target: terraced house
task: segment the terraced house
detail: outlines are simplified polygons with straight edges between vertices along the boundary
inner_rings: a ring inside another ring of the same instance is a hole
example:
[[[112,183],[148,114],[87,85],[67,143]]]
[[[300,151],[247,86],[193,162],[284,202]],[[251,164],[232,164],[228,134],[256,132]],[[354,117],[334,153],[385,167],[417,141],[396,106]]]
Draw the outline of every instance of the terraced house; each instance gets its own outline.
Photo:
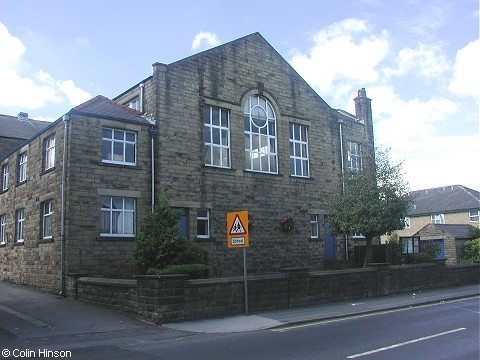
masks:
[[[244,266],[241,251],[227,248],[226,214],[233,211],[248,210],[250,217],[249,273],[267,273],[290,267],[323,268],[325,260],[345,259],[354,243],[349,239],[336,239],[327,233],[328,215],[326,209],[329,198],[342,190],[342,174],[348,169],[359,170],[373,153],[373,131],[371,103],[364,89],[359,89],[355,100],[356,115],[330,107],[267,42],[260,34],[255,33],[170,64],[154,63],[152,74],[112,100],[99,96],[73,109],[21,147],[17,147],[1,159],[2,168],[8,167],[8,186],[0,195],[1,238],[0,251],[0,278],[31,285],[53,292],[69,292],[74,274],[131,276],[130,257],[141,220],[163,193],[181,214],[180,228],[185,237],[208,249],[215,276],[240,275]],[[293,227],[281,227],[281,219],[290,218]]]

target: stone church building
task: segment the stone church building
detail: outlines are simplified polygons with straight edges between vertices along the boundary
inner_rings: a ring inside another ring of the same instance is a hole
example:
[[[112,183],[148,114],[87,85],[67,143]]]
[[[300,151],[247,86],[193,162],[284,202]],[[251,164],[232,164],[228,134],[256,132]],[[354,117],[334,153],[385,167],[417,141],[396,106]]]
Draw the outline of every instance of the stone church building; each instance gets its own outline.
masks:
[[[153,63],[153,74],[112,100],[98,96],[76,107],[30,139],[1,158],[2,184],[0,195],[0,278],[37,287],[49,292],[70,293],[71,278],[78,274],[122,277],[132,275],[130,261],[136,234],[144,216],[162,195],[166,195],[172,207],[181,210],[180,230],[186,237],[207,249],[216,276],[242,275],[243,257],[241,249],[228,249],[227,244],[226,213],[247,210],[249,215],[248,273],[267,273],[293,267],[323,268],[325,261],[345,259],[351,250],[352,240],[331,237],[326,230],[328,222],[327,203],[332,196],[341,192],[343,174],[349,169],[357,172],[374,152],[371,102],[363,88],[355,95],[355,115],[330,107],[258,32],[170,64]],[[287,217],[292,227],[281,226]]]

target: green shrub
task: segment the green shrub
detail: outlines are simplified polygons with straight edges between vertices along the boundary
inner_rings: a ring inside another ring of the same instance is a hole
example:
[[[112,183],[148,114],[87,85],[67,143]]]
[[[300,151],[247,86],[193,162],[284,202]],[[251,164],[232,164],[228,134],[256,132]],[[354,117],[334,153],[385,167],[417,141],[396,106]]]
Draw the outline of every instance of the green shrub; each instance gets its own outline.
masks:
[[[411,254],[411,253],[406,255],[405,258],[405,264],[411,264],[426,263],[431,262],[435,260],[435,256],[433,256],[429,253],[424,251],[422,252]]]
[[[208,255],[207,251],[198,245],[191,242],[184,238],[181,234],[178,227],[180,216],[179,212],[170,208],[167,198],[163,196],[160,202],[156,204],[153,212],[146,215],[142,223],[137,237],[132,259],[132,265],[136,273],[142,274],[146,274],[149,268],[163,269],[170,265],[195,264],[203,264],[208,265]]]
[[[387,261],[394,265],[398,265],[402,264],[402,253],[403,247],[401,241],[399,241],[398,236],[396,232],[393,232],[388,234],[387,252]]]
[[[197,279],[204,278],[208,278],[212,270],[211,266],[203,264],[185,264],[181,265],[171,265],[166,267],[162,269],[154,268],[149,268],[146,275],[165,275],[182,274],[186,274],[190,276],[190,278]]]
[[[465,253],[461,260],[462,263],[465,263],[480,262],[480,238],[475,238],[477,239],[470,240],[465,242]]]

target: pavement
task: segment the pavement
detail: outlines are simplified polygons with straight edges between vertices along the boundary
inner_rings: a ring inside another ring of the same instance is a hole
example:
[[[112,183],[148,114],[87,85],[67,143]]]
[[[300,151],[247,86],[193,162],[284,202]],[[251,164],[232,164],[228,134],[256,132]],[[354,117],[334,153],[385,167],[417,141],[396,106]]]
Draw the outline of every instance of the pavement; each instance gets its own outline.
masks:
[[[105,336],[102,343],[107,344],[112,334],[126,336],[143,331],[145,335],[157,338],[172,338],[180,334],[177,332],[203,333],[231,333],[283,328],[308,323],[327,321],[353,316],[363,316],[381,311],[396,310],[480,296],[480,288],[479,284],[458,287],[432,290],[338,303],[261,312],[247,315],[232,316],[223,318],[164,324],[159,326],[143,322],[131,315],[40,292],[24,286],[10,284],[0,281],[0,345],[14,339],[25,339],[37,337],[40,328],[49,336],[57,336],[56,340],[68,339],[70,335],[95,334],[97,340]]]
[[[298,326],[302,324],[338,320],[343,318],[355,316],[363,316],[384,311],[389,311],[405,309],[461,299],[480,296],[480,284],[415,292],[337,303],[335,303],[262,312],[249,315],[234,316],[225,318],[166,324],[162,326],[176,330],[200,333],[224,333],[241,332],[271,329],[278,329]]]

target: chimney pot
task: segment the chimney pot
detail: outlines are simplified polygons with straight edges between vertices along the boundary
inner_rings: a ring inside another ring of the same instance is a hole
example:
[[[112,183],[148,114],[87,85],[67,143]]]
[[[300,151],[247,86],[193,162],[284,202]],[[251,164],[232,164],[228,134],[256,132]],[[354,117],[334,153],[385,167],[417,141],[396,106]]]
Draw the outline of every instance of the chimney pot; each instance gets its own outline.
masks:
[[[19,112],[17,116],[18,120],[23,121],[28,120],[28,116],[29,114],[25,112]]]

